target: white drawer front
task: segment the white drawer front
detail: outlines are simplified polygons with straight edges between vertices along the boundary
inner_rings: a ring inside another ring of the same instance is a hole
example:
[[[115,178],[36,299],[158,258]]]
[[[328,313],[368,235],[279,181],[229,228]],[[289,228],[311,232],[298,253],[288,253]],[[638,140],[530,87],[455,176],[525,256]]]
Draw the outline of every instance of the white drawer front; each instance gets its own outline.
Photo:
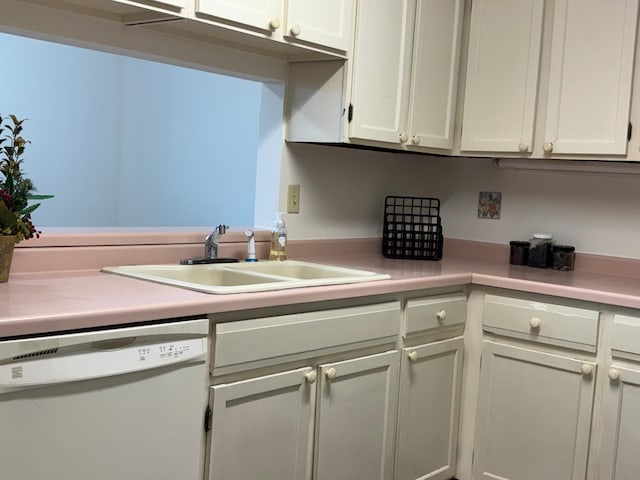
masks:
[[[614,319],[612,337],[612,350],[640,355],[640,317],[636,317],[623,315],[615,315]]]
[[[214,371],[219,368],[259,361],[270,360],[267,364],[275,364],[287,361],[290,357],[327,349],[349,350],[358,347],[360,343],[381,344],[393,341],[399,335],[401,312],[400,301],[378,304],[335,309],[215,324],[214,360]]]
[[[493,295],[485,295],[483,321],[484,329],[507,335],[513,332],[516,336],[548,343],[558,343],[553,340],[558,340],[562,343],[568,343],[577,348],[595,349],[597,342],[599,311],[597,311],[553,304]]]
[[[406,310],[406,327],[404,336],[408,336],[415,333],[423,333],[427,331],[439,328],[457,325],[464,324],[466,317],[466,312],[467,300],[464,294],[456,294],[454,295],[447,295],[408,300]]]

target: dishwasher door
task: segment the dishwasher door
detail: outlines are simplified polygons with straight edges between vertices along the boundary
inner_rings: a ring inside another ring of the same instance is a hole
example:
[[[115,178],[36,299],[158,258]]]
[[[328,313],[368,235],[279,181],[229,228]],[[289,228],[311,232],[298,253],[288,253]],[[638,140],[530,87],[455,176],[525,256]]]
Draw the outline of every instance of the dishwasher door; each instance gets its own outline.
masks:
[[[0,478],[16,480],[201,480],[203,476],[205,438],[203,420],[207,404],[208,373],[207,360],[208,319],[200,319],[138,327],[0,342]]]

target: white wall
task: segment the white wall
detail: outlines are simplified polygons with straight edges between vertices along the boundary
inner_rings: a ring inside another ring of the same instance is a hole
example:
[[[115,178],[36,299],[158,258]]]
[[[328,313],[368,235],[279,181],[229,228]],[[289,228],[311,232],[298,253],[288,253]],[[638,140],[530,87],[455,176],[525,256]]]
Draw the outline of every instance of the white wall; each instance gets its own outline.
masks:
[[[287,183],[301,183],[301,212],[297,215],[286,215],[291,239],[345,238],[378,237],[382,231],[382,214],[385,195],[397,195],[438,197],[442,200],[441,213],[446,237],[506,244],[513,239],[528,239],[533,232],[550,232],[559,243],[575,245],[580,252],[635,258],[640,258],[640,176],[616,176],[498,170],[490,159],[473,159],[424,156],[302,144],[288,144],[283,152],[282,181],[280,204],[282,209]],[[477,197],[480,191],[499,191],[503,193],[502,216],[500,220],[477,219]]]

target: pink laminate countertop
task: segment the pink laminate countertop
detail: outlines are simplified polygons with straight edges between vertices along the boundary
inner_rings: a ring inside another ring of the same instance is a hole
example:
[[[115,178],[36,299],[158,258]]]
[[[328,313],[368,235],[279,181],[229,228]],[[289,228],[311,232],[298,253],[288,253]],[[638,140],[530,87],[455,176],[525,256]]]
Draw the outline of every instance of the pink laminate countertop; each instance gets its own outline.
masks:
[[[327,255],[296,256],[295,259],[362,269],[389,274],[392,279],[345,285],[304,288],[246,294],[212,295],[91,270],[12,274],[9,283],[0,284],[0,338],[109,326],[237,310],[402,292],[431,288],[473,284],[551,295],[624,307],[640,308],[640,278],[606,275],[587,272],[561,272],[549,270],[510,266],[506,261],[484,260],[449,255],[440,261],[391,260],[375,254],[333,256]]]

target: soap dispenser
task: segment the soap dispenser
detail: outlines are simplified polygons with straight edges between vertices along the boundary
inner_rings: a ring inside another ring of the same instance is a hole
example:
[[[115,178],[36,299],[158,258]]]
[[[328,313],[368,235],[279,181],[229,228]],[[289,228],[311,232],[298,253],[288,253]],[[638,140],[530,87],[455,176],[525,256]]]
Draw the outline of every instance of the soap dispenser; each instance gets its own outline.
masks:
[[[277,260],[279,261],[287,259],[287,230],[283,213],[278,213],[278,215],[271,232],[271,239],[269,260]]]

